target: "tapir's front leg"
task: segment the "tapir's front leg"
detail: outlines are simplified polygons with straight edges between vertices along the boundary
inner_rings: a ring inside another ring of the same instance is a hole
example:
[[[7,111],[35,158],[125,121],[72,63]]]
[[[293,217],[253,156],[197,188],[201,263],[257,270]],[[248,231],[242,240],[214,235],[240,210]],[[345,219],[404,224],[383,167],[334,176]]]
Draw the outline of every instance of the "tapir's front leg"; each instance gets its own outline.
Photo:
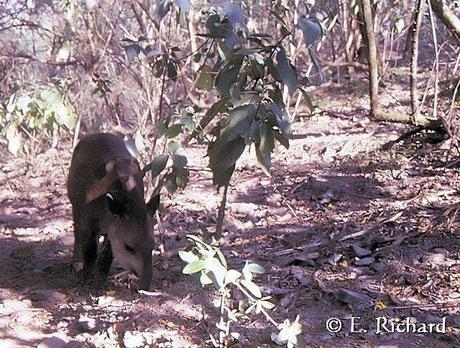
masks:
[[[96,221],[89,222],[79,218],[75,224],[74,239],[74,247],[75,257],[83,257],[83,269],[79,272],[80,278],[84,283],[90,281],[93,276],[95,263],[97,258],[97,238],[99,230]]]

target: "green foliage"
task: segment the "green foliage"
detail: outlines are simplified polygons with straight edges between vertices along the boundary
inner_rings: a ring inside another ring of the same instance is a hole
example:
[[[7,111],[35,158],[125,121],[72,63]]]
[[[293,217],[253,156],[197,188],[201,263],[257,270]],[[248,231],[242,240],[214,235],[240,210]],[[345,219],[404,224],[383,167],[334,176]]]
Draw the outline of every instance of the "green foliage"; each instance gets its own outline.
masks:
[[[303,16],[299,19],[299,25],[303,33],[304,40],[306,45],[309,46],[317,40],[320,36],[322,32],[322,29],[321,22],[317,20],[308,18],[307,18]]]
[[[214,83],[214,73],[211,67],[206,65],[203,65],[200,69],[198,73],[198,78],[196,83],[196,87],[198,90],[211,91],[213,87]]]
[[[276,56],[278,64],[277,64],[276,68],[284,83],[288,88],[291,95],[294,93],[297,87],[297,79],[294,70],[290,64],[286,55],[286,53],[283,47],[281,47]]]
[[[206,38],[197,52],[193,52],[193,61],[201,66],[196,71],[194,87],[198,92],[218,92],[217,99],[208,110],[197,110],[189,114],[187,118],[171,115],[163,116],[157,125],[157,136],[167,139],[174,139],[187,132],[192,132],[187,139],[207,140],[208,146],[209,166],[213,174],[213,183],[219,187],[228,184],[239,159],[247,147],[253,147],[257,162],[264,172],[269,176],[272,163],[272,155],[279,143],[288,149],[291,134],[289,117],[284,104],[283,91],[284,86],[291,96],[300,86],[296,70],[288,57],[284,46],[291,36],[291,29],[283,18],[288,9],[277,3],[271,12],[280,25],[280,31],[277,36],[261,33],[250,33],[246,25],[247,17],[242,8],[233,2],[220,5],[201,5],[202,26],[206,31],[196,35]],[[163,86],[166,80],[172,83],[176,80],[181,59],[175,55],[181,50],[175,46],[164,52],[140,45],[143,41],[127,34],[128,45],[124,47],[128,62],[132,62],[142,54],[146,57],[153,75],[161,80]],[[304,15],[299,22],[307,46],[313,44],[325,31],[322,22],[323,14],[312,11],[307,19]],[[176,9],[181,13],[188,11],[191,3],[184,1],[161,0],[157,2],[154,13],[159,23],[170,12]],[[324,79],[320,62],[309,49],[309,53],[321,83]],[[166,173],[166,182],[171,192],[175,191],[177,182],[171,173]],[[300,89],[310,108],[314,108],[306,90]],[[179,177],[185,178],[185,168],[179,167]],[[210,134],[213,138],[209,141]]]
[[[186,235],[192,246],[189,251],[180,251],[179,256],[186,264],[182,273],[197,276],[202,286],[213,285],[219,292],[219,298],[220,316],[219,321],[214,324],[219,331],[218,339],[210,332],[210,342],[217,347],[227,347],[234,339],[241,340],[241,335],[237,332],[233,331],[232,324],[241,324],[251,313],[261,314],[279,330],[271,336],[274,342],[281,345],[285,344],[289,347],[303,347],[302,327],[298,317],[292,323],[287,319],[279,325],[268,312],[275,307],[268,296],[263,297],[262,290],[254,280],[254,276],[265,273],[265,268],[255,263],[246,262],[241,272],[234,269],[230,269],[226,259],[215,241],[209,245],[196,235]],[[232,299],[236,290],[245,296],[247,302],[245,309],[237,309],[232,307]]]
[[[148,172],[150,172],[153,180],[157,177],[166,169],[166,171],[163,175],[158,185],[155,189],[155,192],[159,192],[163,186],[171,193],[174,193],[178,188],[183,189],[186,187],[189,180],[189,172],[186,168],[187,162],[187,158],[185,155],[185,151],[180,145],[180,144],[174,141],[169,141],[167,148],[167,154],[161,154],[143,168],[142,173],[144,175]],[[171,165],[167,166],[168,162]]]
[[[164,117],[157,126],[159,138],[173,139],[188,131],[192,132],[188,139],[204,139],[210,134],[215,138],[208,143],[209,166],[213,174],[213,183],[219,187],[229,183],[237,162],[247,147],[254,147],[256,160],[265,173],[269,175],[272,162],[272,155],[278,143],[288,148],[291,135],[289,118],[283,99],[283,85],[291,95],[299,88],[297,73],[287,55],[284,45],[292,33],[282,17],[287,9],[277,5],[273,11],[274,17],[280,24],[279,40],[265,33],[250,33],[246,25],[247,17],[240,5],[233,3],[213,6],[202,5],[203,23],[206,32],[197,34],[206,39],[199,51],[193,53],[193,61],[200,64],[194,86],[197,91],[218,92],[217,100],[207,111],[190,114],[190,118],[172,121],[174,117],[168,116]],[[154,76],[162,80],[163,85],[166,78],[170,81],[176,81],[179,60],[176,55],[180,48],[172,47],[168,53],[141,47],[140,41],[128,35],[129,45],[124,47],[128,62],[131,62],[142,53],[146,56]],[[300,25],[308,45],[314,42],[324,31],[320,19],[311,16],[302,20]],[[156,3],[155,15],[159,23],[175,7],[173,1],[162,0]],[[190,9],[188,1],[175,1],[180,14]],[[167,187],[173,192],[176,186],[170,174],[166,174],[170,183]],[[321,66],[316,58],[314,64],[322,79]],[[302,94],[308,98],[307,93],[302,89]],[[206,129],[210,124],[214,127],[210,130]]]
[[[67,106],[59,92],[55,89],[50,87],[37,92],[26,92],[13,94],[9,99],[5,107],[0,107],[0,135],[5,137],[8,143],[8,149],[12,154],[17,155],[24,143],[24,137],[34,137],[35,134],[39,133],[49,137],[55,137],[60,129],[63,128],[70,130],[75,126],[76,116],[73,108]]]

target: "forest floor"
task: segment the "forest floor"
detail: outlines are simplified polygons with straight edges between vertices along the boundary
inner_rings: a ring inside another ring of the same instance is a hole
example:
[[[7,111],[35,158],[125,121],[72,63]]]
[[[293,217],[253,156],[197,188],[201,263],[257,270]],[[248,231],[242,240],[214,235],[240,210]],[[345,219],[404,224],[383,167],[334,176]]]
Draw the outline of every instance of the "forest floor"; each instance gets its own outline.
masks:
[[[448,142],[435,145],[425,142],[425,133],[384,151],[380,147],[408,130],[408,126],[370,121],[366,109],[366,82],[364,78],[348,84],[324,86],[311,97],[323,111],[311,116],[299,115],[293,123],[294,138],[289,149],[279,148],[273,160],[272,177],[267,177],[255,165],[254,152],[246,153],[238,164],[229,189],[226,219],[220,246],[232,268],[241,269],[247,259],[262,264],[266,272],[255,280],[277,305],[271,314],[279,322],[300,316],[306,346],[319,347],[395,346],[402,347],[460,347],[460,165],[447,156],[455,154]],[[33,347],[42,342],[42,347],[202,347],[215,327],[219,311],[212,305],[217,292],[210,288],[202,288],[193,277],[182,274],[183,263],[176,253],[187,246],[185,235],[215,230],[215,212],[220,200],[206,167],[205,148],[196,144],[186,148],[192,178],[186,190],[162,197],[164,208],[161,218],[162,235],[157,229],[152,293],[140,294],[129,288],[131,279],[115,265],[112,269],[107,292],[97,296],[77,284],[77,277],[71,265],[73,237],[70,205],[65,186],[72,145],[67,142],[32,157],[11,157],[3,147],[0,177],[0,347]],[[233,327],[243,338],[241,347],[274,346],[270,336],[276,330],[258,314]],[[407,320],[418,325],[446,323],[446,333],[441,333],[377,332],[377,318]],[[332,318],[342,319],[343,329],[334,333],[326,331],[326,322]]]

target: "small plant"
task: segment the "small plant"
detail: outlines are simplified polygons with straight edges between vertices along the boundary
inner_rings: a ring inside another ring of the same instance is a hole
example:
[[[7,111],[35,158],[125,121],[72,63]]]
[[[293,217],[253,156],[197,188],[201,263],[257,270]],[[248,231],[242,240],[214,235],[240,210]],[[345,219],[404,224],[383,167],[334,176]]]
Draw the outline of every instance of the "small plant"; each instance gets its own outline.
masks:
[[[188,264],[183,269],[183,274],[192,274],[197,275],[202,286],[213,284],[219,291],[219,298],[216,302],[220,308],[220,319],[215,325],[219,331],[218,339],[210,332],[210,343],[215,347],[227,347],[234,340],[241,340],[240,334],[231,329],[231,324],[238,322],[252,313],[261,314],[278,329],[278,333],[272,334],[272,339],[275,343],[289,347],[303,347],[302,327],[298,316],[293,323],[287,319],[282,323],[278,324],[268,312],[276,306],[270,300],[270,296],[263,296],[261,289],[253,280],[254,275],[265,273],[264,268],[258,264],[246,262],[241,272],[234,269],[229,269],[225,257],[215,241],[210,244],[205,243],[200,237],[193,235],[187,235],[187,239],[193,244],[191,251],[179,251],[179,257]],[[238,291],[244,295],[248,302],[248,306],[244,309],[231,307],[233,291]]]
[[[0,104],[0,135],[6,139],[8,144],[8,149],[15,157],[27,142],[23,140],[24,135],[33,140],[42,137],[48,138],[53,140],[53,144],[58,139],[57,135],[60,129],[64,128],[71,130],[75,126],[76,116],[72,107],[67,106],[59,92],[55,89],[50,87],[37,92],[33,91],[25,92],[21,94],[12,94],[5,106]]]

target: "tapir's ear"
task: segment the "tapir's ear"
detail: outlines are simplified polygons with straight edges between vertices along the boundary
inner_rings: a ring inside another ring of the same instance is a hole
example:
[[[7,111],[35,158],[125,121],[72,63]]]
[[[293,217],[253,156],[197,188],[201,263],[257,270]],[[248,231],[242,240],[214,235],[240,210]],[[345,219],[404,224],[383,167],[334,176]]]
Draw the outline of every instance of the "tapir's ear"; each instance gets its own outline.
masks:
[[[160,202],[160,193],[153,195],[147,204],[148,209],[152,214],[155,213],[159,206]]]
[[[120,217],[124,215],[125,211],[125,205],[119,200],[114,197],[111,193],[106,193],[106,198],[110,212]]]

